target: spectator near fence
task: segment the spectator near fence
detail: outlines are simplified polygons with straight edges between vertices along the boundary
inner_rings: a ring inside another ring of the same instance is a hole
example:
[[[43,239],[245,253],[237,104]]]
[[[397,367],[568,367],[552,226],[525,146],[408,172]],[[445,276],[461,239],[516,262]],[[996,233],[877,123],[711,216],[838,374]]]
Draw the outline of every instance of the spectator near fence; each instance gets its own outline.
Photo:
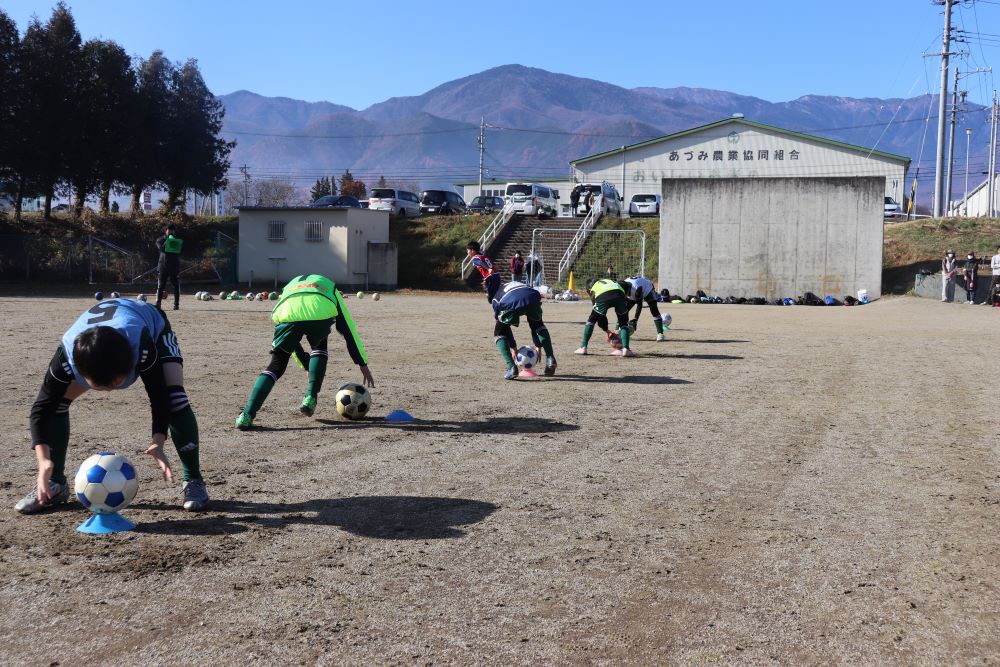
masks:
[[[987,298],[984,300],[983,305],[991,305],[994,301],[994,293],[998,284],[1000,284],[1000,247],[998,247],[996,253],[991,259],[991,280],[987,294]]]
[[[942,281],[942,302],[953,300],[954,292],[954,278],[957,268],[957,262],[953,250],[949,249],[946,253],[942,261],[941,279]]]
[[[524,282],[524,278],[525,262],[521,255],[520,251],[516,251],[510,261],[510,269],[512,278],[512,281],[520,282]]]
[[[179,285],[180,257],[183,241],[174,235],[175,227],[171,224],[165,228],[164,235],[156,239],[156,245],[159,251],[157,292],[156,307],[160,308],[164,290],[166,286],[167,279],[171,280],[174,290],[174,310],[178,310],[180,294]]]
[[[965,276],[964,276],[967,299],[964,303],[971,305],[975,303],[976,282],[978,271],[978,260],[975,256],[974,252],[970,251],[967,256],[965,264]]]

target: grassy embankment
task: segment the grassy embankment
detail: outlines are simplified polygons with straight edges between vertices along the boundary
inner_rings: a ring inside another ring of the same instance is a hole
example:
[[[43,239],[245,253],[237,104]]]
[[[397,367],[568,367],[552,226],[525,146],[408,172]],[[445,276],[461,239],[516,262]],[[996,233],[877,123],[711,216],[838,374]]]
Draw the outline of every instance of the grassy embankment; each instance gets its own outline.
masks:
[[[883,292],[901,294],[913,289],[915,274],[923,267],[935,272],[939,271],[941,258],[946,250],[953,249],[961,262],[971,249],[980,259],[992,257],[1000,243],[1000,218],[944,218],[940,219],[923,219],[885,225],[883,256]]]

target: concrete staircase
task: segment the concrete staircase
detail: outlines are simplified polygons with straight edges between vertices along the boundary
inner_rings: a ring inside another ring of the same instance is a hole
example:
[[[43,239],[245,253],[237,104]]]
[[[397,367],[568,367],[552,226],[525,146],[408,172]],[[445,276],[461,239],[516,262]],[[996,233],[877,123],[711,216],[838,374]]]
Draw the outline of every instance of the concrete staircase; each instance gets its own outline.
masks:
[[[523,257],[527,257],[531,250],[533,232],[536,228],[569,230],[558,239],[549,236],[545,241],[541,259],[547,271],[555,271],[573,236],[572,232],[580,228],[583,218],[559,218],[540,220],[533,218],[517,216],[507,224],[504,234],[493,243],[487,252],[501,272],[504,281],[510,281],[509,262],[515,251],[520,251]]]

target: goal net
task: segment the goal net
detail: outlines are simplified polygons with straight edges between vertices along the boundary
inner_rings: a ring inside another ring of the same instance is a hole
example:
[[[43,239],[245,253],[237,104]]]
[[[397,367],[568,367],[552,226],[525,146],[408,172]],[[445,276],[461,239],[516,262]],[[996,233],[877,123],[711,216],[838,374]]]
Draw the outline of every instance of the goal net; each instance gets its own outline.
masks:
[[[578,294],[585,291],[588,280],[609,277],[621,279],[637,275],[644,275],[646,235],[642,230],[593,229],[585,237],[576,229],[552,229],[540,228],[534,230],[530,255],[526,260],[526,267],[532,286],[547,285],[552,288],[562,290],[568,288],[571,273],[573,277],[573,288]]]

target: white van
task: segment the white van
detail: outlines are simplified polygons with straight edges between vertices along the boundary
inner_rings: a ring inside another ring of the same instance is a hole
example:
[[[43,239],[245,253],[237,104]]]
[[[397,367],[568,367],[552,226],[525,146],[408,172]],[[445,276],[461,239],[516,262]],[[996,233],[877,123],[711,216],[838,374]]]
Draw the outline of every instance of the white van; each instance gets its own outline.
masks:
[[[415,217],[421,215],[419,197],[413,192],[391,188],[373,188],[368,201],[368,209],[389,211],[391,215],[402,217]]]
[[[579,202],[574,215],[586,215],[588,211],[586,203],[588,195],[592,194],[596,197],[601,196],[602,215],[609,215],[622,216],[621,198],[615,186],[606,180],[600,183],[582,183],[574,187],[579,197]]]
[[[557,217],[557,203],[558,195],[547,186],[531,183],[507,183],[505,190],[505,203],[512,204],[515,214],[542,218],[547,217]]]

